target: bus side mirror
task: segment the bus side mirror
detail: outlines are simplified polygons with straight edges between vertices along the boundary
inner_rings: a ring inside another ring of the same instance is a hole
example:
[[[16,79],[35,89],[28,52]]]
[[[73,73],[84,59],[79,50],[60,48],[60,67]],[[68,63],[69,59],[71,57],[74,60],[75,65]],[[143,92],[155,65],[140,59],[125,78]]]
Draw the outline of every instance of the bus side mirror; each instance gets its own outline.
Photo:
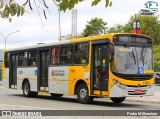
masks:
[[[110,49],[110,54],[113,55],[114,53],[114,46],[111,46]]]
[[[114,53],[114,43],[110,42],[110,54],[113,55]]]

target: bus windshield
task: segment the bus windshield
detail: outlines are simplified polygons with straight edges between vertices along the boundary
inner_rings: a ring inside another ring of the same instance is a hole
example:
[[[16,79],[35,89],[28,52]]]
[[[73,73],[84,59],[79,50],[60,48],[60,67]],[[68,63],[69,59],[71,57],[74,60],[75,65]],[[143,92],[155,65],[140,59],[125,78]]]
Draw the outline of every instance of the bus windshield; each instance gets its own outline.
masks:
[[[123,74],[144,74],[145,72],[153,69],[152,64],[152,51],[151,47],[147,47],[143,46],[139,47],[140,46],[130,46],[125,45],[121,46],[115,46],[115,50],[111,63],[111,68],[113,72]]]

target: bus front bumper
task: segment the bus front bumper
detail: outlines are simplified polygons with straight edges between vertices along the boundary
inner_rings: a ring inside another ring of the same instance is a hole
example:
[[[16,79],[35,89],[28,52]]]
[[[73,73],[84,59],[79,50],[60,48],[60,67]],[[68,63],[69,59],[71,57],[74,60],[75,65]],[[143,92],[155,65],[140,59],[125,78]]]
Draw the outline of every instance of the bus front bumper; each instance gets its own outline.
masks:
[[[150,96],[154,95],[154,91],[155,87],[154,85],[150,86],[142,87],[127,87],[123,88],[119,87],[116,85],[115,85],[110,89],[110,93],[109,97],[133,97],[138,96],[136,97],[145,96]]]

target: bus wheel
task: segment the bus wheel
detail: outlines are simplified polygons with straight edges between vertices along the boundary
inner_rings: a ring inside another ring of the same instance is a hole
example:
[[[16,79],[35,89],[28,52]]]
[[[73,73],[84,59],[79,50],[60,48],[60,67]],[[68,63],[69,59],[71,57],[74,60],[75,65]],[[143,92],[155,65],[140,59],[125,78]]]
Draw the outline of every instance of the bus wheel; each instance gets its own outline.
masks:
[[[50,93],[52,97],[62,97],[63,95],[64,94],[60,94]]]
[[[30,85],[28,81],[25,81],[23,85],[23,95],[27,97],[36,97],[38,94],[38,92],[34,92],[30,91]]]
[[[115,103],[122,103],[125,99],[127,97],[121,97],[117,98],[109,98]]]
[[[87,84],[80,84],[77,90],[77,98],[80,103],[84,104],[91,103],[93,101],[93,97],[92,97],[88,95],[89,93],[88,94],[88,89],[86,85]]]

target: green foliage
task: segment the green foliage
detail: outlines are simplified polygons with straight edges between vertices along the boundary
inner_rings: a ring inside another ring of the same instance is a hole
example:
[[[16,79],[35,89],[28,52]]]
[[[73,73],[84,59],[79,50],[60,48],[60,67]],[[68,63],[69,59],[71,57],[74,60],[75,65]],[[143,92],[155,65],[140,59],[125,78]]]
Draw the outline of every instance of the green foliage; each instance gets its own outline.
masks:
[[[151,36],[153,39],[153,43],[156,44],[160,44],[160,39],[159,41],[160,35],[160,26],[159,22],[160,22],[158,19],[159,19],[158,16],[143,16],[135,15],[131,17],[129,22],[124,27],[125,29],[124,30],[125,32],[129,32],[133,31],[133,27],[131,26],[133,26],[133,22],[137,20],[141,22],[140,23],[141,34],[143,34]]]
[[[118,24],[114,27],[109,28],[107,32],[110,33],[123,33],[124,31],[124,27],[125,26],[121,25]]]
[[[23,6],[21,6],[13,0],[9,0],[5,1],[1,1],[0,4],[0,17],[3,18],[8,18],[11,23],[11,20],[12,22],[11,17],[16,16],[18,17],[23,15],[25,11],[24,8],[25,4],[26,5],[28,4],[31,10],[33,10],[32,5],[33,3],[30,2],[33,0],[24,0],[26,1],[23,5]],[[80,3],[81,2],[86,1],[84,0],[51,0],[55,3],[53,4],[56,4],[60,11],[64,11],[64,13],[67,9],[71,10],[75,5]],[[99,5],[97,4],[101,2],[101,0],[92,0],[91,3],[92,7],[93,6]],[[110,0],[105,0],[105,5],[106,7],[111,6],[112,6],[112,1]],[[48,0],[43,0],[43,2],[42,2],[38,0],[35,1],[39,1],[40,4],[44,4],[42,5],[46,8],[45,9],[48,9],[48,5],[47,7],[46,2]],[[44,14],[45,18],[47,17]],[[43,8],[44,13],[45,11]]]
[[[0,2],[0,16],[1,18],[5,18],[9,19],[9,23],[10,22],[12,21],[11,17],[15,16],[16,14],[18,18],[21,14],[21,17],[23,15],[25,11],[23,6],[21,6],[18,4],[13,1],[15,0],[9,0],[9,1],[8,3],[4,2],[6,3],[3,2]]]
[[[107,28],[106,25],[108,24],[102,20],[104,19],[98,18],[94,18],[89,21],[87,23],[86,27],[83,31],[81,35],[84,37],[86,37],[90,35],[94,35],[92,34],[96,35],[100,34],[105,33],[105,32]]]
[[[154,69],[157,73],[158,72],[160,71],[160,51],[159,53],[160,49],[160,45],[155,45],[153,46],[153,50],[154,64]]]
[[[160,23],[159,25],[160,21],[158,20],[159,18],[159,16],[146,16],[134,15],[133,17],[132,15],[128,23],[124,25],[116,25],[115,27],[111,27],[108,31],[110,33],[115,32],[115,33],[119,32],[122,33],[124,32],[133,33],[133,22],[137,20],[138,21],[140,21],[140,24],[141,34],[143,34],[151,36],[153,39],[153,44],[160,44],[160,39],[159,41],[160,35]]]
[[[70,11],[73,7],[74,8],[75,5],[81,2],[86,1],[84,0],[55,0],[58,4],[60,8],[60,10],[65,12],[68,8]],[[105,0],[105,5],[106,7],[111,6],[112,6],[112,1],[110,0]],[[91,4],[92,6],[96,6],[100,1],[101,3],[101,0],[92,0]]]

